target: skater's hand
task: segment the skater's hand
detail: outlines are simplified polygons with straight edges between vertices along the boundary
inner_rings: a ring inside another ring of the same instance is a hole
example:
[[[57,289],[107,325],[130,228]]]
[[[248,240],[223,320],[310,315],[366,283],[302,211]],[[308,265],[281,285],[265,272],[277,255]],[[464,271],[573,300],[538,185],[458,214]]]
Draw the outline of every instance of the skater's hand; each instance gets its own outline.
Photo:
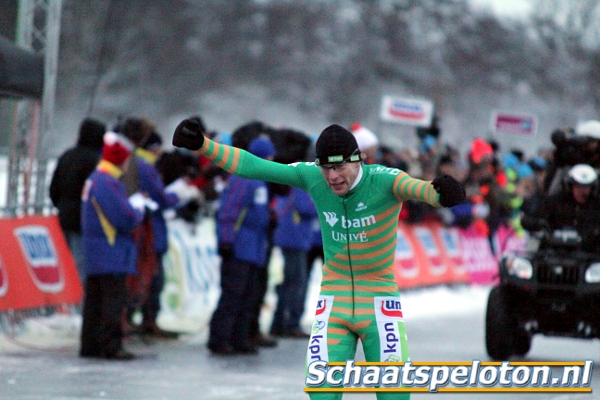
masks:
[[[234,253],[233,244],[220,244],[218,248],[218,254],[223,258],[229,257],[233,257]]]
[[[463,186],[454,178],[448,175],[442,175],[435,178],[432,182],[433,187],[439,194],[439,200],[441,205],[445,207],[450,207],[463,203],[466,196]]]
[[[192,150],[197,150],[201,148],[204,142],[204,133],[198,121],[194,119],[185,119],[179,123],[174,132],[172,144],[177,147],[183,147]]]

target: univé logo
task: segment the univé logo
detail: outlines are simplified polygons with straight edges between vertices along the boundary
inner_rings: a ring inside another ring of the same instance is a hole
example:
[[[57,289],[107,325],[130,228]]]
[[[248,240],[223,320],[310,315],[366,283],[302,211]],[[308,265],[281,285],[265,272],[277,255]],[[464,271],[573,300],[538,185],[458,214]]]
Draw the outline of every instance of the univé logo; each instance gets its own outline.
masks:
[[[6,270],[6,268],[4,265],[2,258],[0,256],[0,297],[2,297],[7,293],[8,287],[8,278]]]
[[[30,274],[34,282],[41,291],[54,293],[63,290],[64,286],[64,281],[58,259],[58,256],[54,244],[47,228],[43,226],[35,225],[29,225],[15,229],[14,234],[18,241],[26,262]]]

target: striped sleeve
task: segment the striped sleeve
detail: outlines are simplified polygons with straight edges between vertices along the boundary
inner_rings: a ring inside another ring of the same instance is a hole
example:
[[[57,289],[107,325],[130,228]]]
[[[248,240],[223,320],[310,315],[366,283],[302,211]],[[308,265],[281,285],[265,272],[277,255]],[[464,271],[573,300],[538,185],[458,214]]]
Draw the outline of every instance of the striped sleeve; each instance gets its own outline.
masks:
[[[439,199],[439,195],[435,190],[429,181],[425,181],[410,177],[406,172],[401,171],[394,181],[393,190],[396,197],[403,202],[409,200],[417,200],[425,202],[436,207],[440,207]]]
[[[242,178],[253,179],[293,186],[305,189],[305,182],[299,168],[291,164],[290,165],[282,164],[260,158],[244,150],[231,146],[218,143],[205,137],[204,145],[200,148],[200,154],[205,156],[217,165],[226,171]]]

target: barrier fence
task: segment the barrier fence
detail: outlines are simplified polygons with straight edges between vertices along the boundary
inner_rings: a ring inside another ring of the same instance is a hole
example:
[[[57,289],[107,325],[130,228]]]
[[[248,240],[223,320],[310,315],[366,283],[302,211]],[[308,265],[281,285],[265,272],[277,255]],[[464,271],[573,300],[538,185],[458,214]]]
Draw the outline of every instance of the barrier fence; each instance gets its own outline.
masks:
[[[0,313],[9,310],[21,310],[80,303],[83,295],[82,285],[56,216],[35,216],[29,217],[0,219],[0,231],[2,235],[0,242]],[[396,280],[400,289],[404,289],[438,285],[471,284],[492,284],[497,278],[498,254],[525,250],[526,238],[516,236],[511,229],[502,226],[492,243],[475,228],[461,229],[445,226],[437,221],[412,225],[399,223],[396,253]],[[166,275],[166,282],[161,297],[162,309],[159,322],[163,325],[180,330],[196,331],[206,325],[219,297],[219,258],[216,247],[215,222],[213,218],[204,218],[196,226],[179,219],[168,220],[169,250],[163,259]],[[271,258],[270,271],[270,288],[282,279],[282,258],[276,247]]]

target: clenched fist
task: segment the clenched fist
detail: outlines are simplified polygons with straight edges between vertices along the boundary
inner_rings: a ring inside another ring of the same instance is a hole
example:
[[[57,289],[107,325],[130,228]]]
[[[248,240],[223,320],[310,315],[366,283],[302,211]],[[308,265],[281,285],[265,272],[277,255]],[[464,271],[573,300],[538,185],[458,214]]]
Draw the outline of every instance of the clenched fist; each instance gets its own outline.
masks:
[[[432,182],[433,187],[440,194],[439,200],[441,205],[445,207],[452,207],[461,203],[464,202],[466,195],[463,186],[454,178],[448,175],[442,175],[435,178]]]
[[[194,119],[185,119],[179,123],[174,132],[172,144],[177,147],[183,147],[192,150],[197,150],[201,148],[204,142],[204,133],[198,121]]]

